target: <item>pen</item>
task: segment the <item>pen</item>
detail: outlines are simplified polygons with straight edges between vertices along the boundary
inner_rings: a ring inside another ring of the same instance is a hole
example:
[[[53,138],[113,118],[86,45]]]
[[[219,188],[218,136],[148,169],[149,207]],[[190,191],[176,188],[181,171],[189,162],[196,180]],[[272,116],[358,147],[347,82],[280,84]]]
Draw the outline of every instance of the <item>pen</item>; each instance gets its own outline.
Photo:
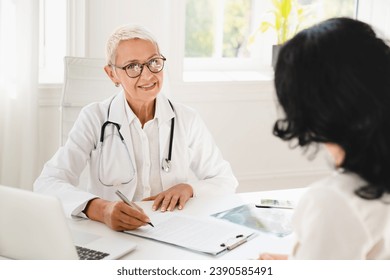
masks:
[[[131,201],[124,195],[118,190],[115,192],[116,194],[121,200],[134,209],[137,209],[135,210],[139,211],[139,207],[133,202]],[[155,226],[150,222],[147,223],[153,227]]]
[[[258,208],[269,208],[284,209],[294,209],[293,207],[285,206],[275,206],[277,205],[273,206],[258,205],[254,205]]]

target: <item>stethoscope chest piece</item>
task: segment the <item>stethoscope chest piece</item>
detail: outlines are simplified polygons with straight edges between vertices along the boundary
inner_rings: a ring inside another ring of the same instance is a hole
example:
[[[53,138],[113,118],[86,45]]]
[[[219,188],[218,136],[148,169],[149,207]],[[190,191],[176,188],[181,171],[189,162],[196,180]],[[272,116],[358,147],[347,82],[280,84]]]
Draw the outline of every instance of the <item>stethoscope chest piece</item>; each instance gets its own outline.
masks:
[[[165,158],[162,163],[162,168],[165,172],[169,173],[171,168],[171,161],[169,159]]]

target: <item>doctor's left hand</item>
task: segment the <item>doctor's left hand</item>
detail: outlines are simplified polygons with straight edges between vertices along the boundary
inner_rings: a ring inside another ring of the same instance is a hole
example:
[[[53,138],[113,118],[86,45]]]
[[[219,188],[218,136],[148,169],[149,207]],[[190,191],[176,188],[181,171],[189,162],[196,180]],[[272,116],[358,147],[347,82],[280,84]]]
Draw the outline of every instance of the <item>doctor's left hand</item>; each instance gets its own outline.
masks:
[[[167,190],[162,192],[157,195],[153,196],[143,199],[145,201],[155,200],[154,201],[152,208],[153,211],[157,210],[161,207],[161,212],[169,211],[173,211],[177,205],[179,210],[183,209],[186,203],[193,195],[193,191],[192,187],[188,184],[181,183],[183,184],[178,184],[172,187]]]

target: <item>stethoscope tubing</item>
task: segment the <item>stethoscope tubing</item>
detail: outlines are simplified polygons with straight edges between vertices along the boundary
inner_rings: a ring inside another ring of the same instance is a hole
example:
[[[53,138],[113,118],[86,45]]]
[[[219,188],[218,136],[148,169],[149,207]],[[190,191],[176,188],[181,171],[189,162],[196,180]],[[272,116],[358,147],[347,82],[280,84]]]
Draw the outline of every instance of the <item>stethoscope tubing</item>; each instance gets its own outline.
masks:
[[[168,157],[164,159],[162,165],[162,169],[166,172],[170,172],[172,156],[172,152],[174,135],[175,122],[175,118],[174,116],[171,120],[170,138],[169,142]],[[114,125],[117,129],[120,138],[124,145],[127,147],[124,141],[124,138],[120,132],[120,128],[121,128],[120,124],[110,121],[109,120],[111,105],[113,101],[116,96],[114,96],[111,100],[108,107],[107,114],[107,119],[103,124],[101,128],[100,139],[101,147],[103,147],[104,141],[104,139],[105,129],[107,125]],[[174,107],[173,106],[170,100],[168,98],[168,101],[171,107],[173,112],[175,113]],[[103,185],[110,186],[108,185],[103,183],[99,177],[100,183],[101,181]],[[130,152],[129,155],[129,159],[131,160],[130,156]]]

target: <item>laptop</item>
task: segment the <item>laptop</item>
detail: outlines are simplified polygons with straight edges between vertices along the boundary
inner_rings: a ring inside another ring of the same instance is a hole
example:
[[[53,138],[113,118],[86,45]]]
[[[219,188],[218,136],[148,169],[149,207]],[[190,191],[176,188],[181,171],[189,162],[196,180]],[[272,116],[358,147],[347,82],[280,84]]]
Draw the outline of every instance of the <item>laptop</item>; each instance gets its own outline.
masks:
[[[121,236],[109,237],[104,237],[81,231],[72,231],[68,225],[67,221],[60,202],[56,197],[35,193],[31,191],[0,185],[0,256],[4,258],[29,260],[34,259],[46,260],[51,259],[63,260],[72,259],[117,259],[130,252],[135,249],[137,244]]]

